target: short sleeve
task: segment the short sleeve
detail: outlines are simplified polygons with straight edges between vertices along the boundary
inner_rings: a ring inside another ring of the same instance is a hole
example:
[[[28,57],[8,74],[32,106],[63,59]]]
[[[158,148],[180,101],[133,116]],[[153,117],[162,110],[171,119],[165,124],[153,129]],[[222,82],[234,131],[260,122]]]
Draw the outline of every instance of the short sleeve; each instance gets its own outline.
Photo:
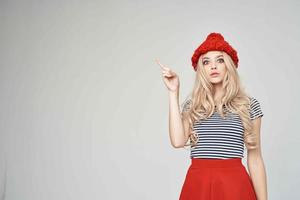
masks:
[[[188,99],[184,101],[181,106],[181,114],[182,112],[186,112],[191,108],[191,104],[192,100],[190,99]]]
[[[262,111],[260,103],[256,98],[252,97],[250,101],[250,119],[253,120],[259,117],[261,117],[265,114]]]

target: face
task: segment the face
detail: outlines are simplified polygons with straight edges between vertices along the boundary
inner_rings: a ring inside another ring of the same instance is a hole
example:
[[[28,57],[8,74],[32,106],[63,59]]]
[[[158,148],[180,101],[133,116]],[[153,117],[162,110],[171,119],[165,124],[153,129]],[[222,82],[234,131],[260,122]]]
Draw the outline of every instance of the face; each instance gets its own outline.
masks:
[[[208,51],[207,53],[203,55],[202,60],[199,60],[199,62],[201,61],[203,65],[205,72],[206,75],[212,84],[218,84],[222,83],[223,80],[226,72],[227,70],[224,60],[224,58],[220,51]]]

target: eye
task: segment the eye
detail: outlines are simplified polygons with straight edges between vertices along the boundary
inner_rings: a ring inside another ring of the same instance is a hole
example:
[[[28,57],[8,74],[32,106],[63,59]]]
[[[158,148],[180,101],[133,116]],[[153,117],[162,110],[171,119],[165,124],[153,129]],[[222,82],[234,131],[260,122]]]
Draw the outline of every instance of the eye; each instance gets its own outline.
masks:
[[[222,58],[217,60],[222,62],[221,63],[225,62],[224,61]]]
[[[203,65],[206,65],[208,61],[206,59],[204,62],[203,60]]]

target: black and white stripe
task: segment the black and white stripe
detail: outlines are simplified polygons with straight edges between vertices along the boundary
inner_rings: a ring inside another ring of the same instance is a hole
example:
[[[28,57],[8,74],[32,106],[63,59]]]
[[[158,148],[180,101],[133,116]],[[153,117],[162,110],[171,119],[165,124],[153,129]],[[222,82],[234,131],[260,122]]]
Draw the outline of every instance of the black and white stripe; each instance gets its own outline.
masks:
[[[244,128],[241,120],[238,114],[233,113],[229,112],[225,119],[222,119],[218,112],[216,110],[213,115],[209,118],[205,120],[200,122],[198,121],[194,123],[193,128],[197,134],[198,142],[195,147],[191,149],[190,157],[197,158],[217,158],[222,159],[240,157],[240,158],[244,157],[244,151],[245,147],[243,139]],[[250,117],[252,120],[263,116],[260,104],[257,99],[251,97],[250,112]],[[190,105],[190,100],[188,100],[183,103],[182,111],[188,110]]]
[[[251,105],[250,103],[251,107],[250,112],[250,117],[252,120],[258,118],[258,117],[262,117],[264,115],[261,109],[260,103],[259,102],[256,98],[252,97],[251,100]]]

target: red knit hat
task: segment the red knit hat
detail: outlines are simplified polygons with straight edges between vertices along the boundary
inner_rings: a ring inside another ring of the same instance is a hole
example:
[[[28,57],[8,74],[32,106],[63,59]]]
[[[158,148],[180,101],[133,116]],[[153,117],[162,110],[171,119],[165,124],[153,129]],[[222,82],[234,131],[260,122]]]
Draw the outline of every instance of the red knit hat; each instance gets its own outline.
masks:
[[[195,71],[197,70],[197,65],[200,55],[204,54],[209,51],[214,50],[223,51],[227,53],[232,59],[236,66],[236,68],[238,67],[238,63],[239,59],[238,58],[237,51],[234,49],[232,47],[227,41],[225,41],[223,36],[219,33],[218,33],[213,32],[209,34],[204,42],[195,50],[193,55],[191,59],[192,63],[192,65]]]

